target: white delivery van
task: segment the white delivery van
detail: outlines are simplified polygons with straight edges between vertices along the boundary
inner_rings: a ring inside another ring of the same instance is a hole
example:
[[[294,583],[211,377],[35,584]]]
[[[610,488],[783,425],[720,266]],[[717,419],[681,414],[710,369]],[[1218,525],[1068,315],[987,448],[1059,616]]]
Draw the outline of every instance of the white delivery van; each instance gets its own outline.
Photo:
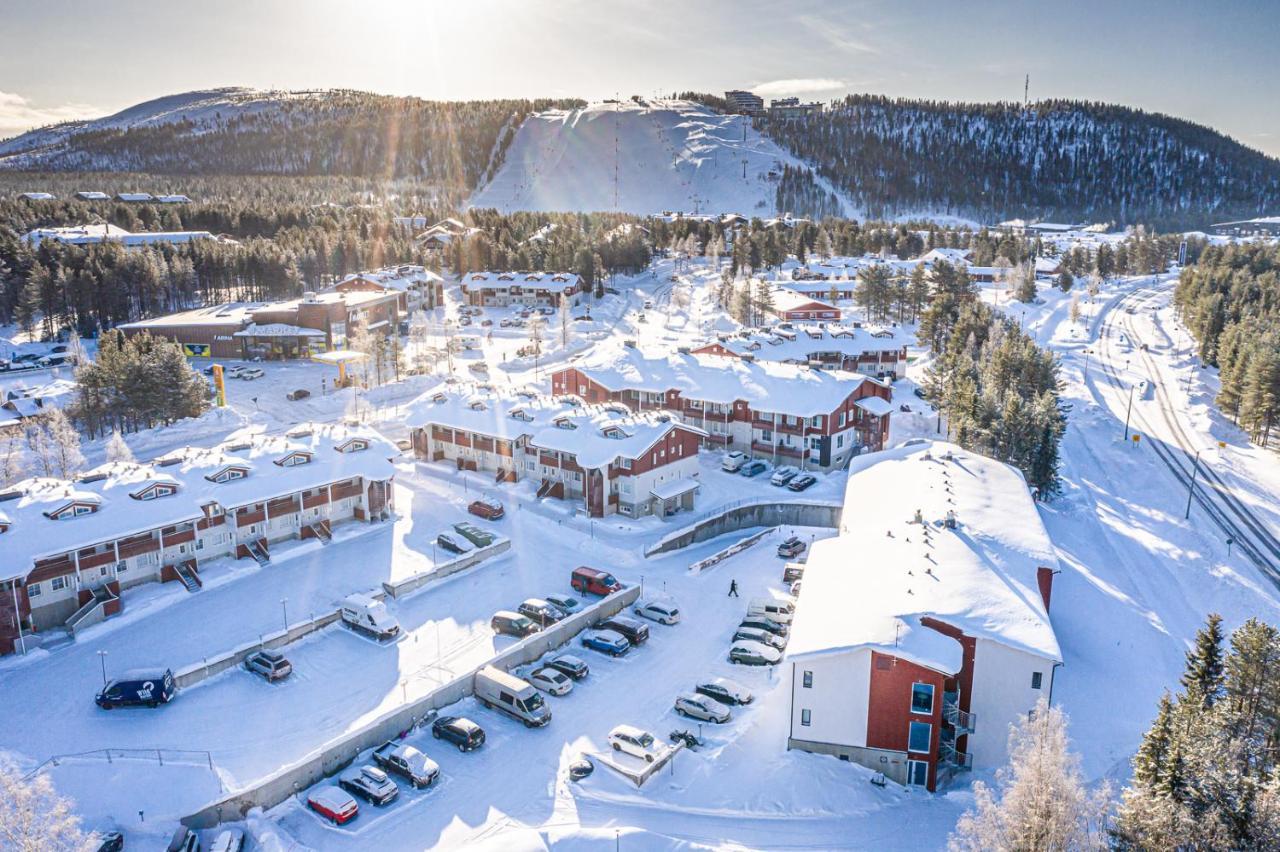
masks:
[[[400,627],[395,619],[386,608],[385,604],[368,594],[355,594],[348,596],[341,604],[341,619],[348,625],[381,640],[393,639],[400,634]]]
[[[551,711],[542,695],[529,683],[493,666],[485,666],[475,674],[474,695],[483,705],[503,712],[522,722],[528,727],[539,727],[547,725],[551,720]]]
[[[758,615],[767,617],[781,624],[788,624],[792,621],[794,612],[794,605],[789,601],[766,598],[754,598],[748,604],[748,615]]]

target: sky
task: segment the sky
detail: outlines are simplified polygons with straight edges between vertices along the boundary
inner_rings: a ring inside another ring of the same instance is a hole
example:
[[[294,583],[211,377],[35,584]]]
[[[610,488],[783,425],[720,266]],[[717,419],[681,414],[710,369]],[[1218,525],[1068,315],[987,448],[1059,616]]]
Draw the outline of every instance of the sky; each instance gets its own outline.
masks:
[[[242,0],[145,2],[128,0],[0,0],[0,138],[52,122],[103,115],[151,98],[192,90],[229,86],[286,89],[347,88],[436,99],[572,96],[590,98],[749,88],[766,97],[789,96],[826,100],[851,92],[958,101],[1020,100],[1028,73],[1031,97],[1107,101],[1204,123],[1270,155],[1280,156],[1280,0],[1164,0],[984,0],[894,0],[770,0],[361,0]]]

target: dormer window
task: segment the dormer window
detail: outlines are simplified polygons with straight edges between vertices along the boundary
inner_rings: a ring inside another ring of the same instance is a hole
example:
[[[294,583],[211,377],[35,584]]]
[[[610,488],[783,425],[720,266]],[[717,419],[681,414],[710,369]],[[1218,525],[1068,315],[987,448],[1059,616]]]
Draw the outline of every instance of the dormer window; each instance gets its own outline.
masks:
[[[97,504],[82,502],[72,502],[56,510],[46,512],[46,516],[54,520],[64,520],[96,512],[99,508]]]
[[[626,437],[626,433],[618,426],[607,426],[602,431],[604,437],[612,439],[622,439]]]
[[[526,422],[530,422],[533,420],[533,416],[525,410],[517,407],[510,412],[510,416],[514,419],[520,420]]]
[[[0,534],[3,534],[9,531],[10,525],[8,522],[0,522]]]
[[[447,401],[447,395],[442,392],[438,392],[433,394],[431,398],[433,402],[438,404]]]
[[[311,454],[306,452],[298,451],[289,454],[280,459],[276,460],[276,464],[283,467],[290,467],[307,464],[312,460]]]
[[[247,469],[239,467],[228,467],[206,477],[209,481],[216,483],[224,483],[245,478],[248,473]]]
[[[565,417],[555,419],[554,424],[557,428],[570,430],[577,429],[577,424],[572,419]]]
[[[366,439],[352,438],[341,444],[336,447],[338,451],[344,453],[357,452],[367,450],[369,445]]]
[[[130,495],[135,499],[146,501],[175,494],[177,490],[176,486],[169,484],[153,483]]]

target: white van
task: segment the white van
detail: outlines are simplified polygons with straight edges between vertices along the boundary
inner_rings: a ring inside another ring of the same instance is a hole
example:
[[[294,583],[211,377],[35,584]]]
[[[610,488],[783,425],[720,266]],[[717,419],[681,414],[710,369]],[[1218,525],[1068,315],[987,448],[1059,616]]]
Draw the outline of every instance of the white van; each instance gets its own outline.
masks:
[[[794,604],[788,601],[766,598],[754,598],[748,603],[748,615],[754,615],[765,616],[781,624],[790,624],[794,614]]]
[[[748,460],[748,456],[743,451],[730,451],[723,456],[721,464],[722,470],[726,472],[738,472]]]
[[[475,674],[474,695],[484,706],[498,710],[524,723],[526,727],[543,727],[551,722],[551,711],[542,695],[530,683],[488,664]]]
[[[397,621],[389,612],[384,603],[367,594],[352,594],[344,600],[341,607],[341,617],[344,623],[356,629],[369,634],[380,640],[392,639],[399,635],[400,627]]]

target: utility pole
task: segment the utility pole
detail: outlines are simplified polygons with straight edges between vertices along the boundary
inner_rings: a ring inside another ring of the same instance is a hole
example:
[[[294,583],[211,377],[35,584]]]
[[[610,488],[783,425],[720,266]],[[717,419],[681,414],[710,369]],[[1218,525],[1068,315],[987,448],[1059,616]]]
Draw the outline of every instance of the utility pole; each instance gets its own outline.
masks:
[[[1025,76],[1024,89],[1024,109],[1029,106],[1029,73]]]
[[[1184,515],[1184,519],[1189,519],[1192,498],[1194,493],[1194,488],[1198,471],[1198,461],[1200,456],[1200,452],[1198,449],[1193,463],[1193,470],[1192,477],[1190,482],[1186,508]]]
[[[1128,441],[1129,437],[1130,414],[1131,414],[1134,390],[1136,386],[1131,385],[1125,422],[1124,437],[1125,441]]]

